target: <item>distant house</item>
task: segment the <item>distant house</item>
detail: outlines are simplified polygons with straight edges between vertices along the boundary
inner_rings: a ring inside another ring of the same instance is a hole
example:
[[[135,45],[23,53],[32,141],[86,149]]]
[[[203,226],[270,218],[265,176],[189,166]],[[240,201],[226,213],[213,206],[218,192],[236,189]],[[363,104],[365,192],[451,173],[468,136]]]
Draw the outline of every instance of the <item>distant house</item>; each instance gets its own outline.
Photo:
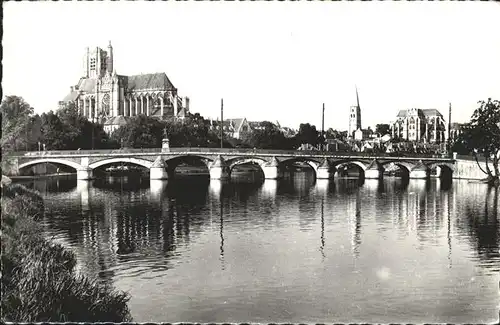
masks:
[[[280,129],[283,133],[286,138],[292,138],[292,137],[296,136],[297,132],[296,130],[288,127],[281,127]]]
[[[326,146],[326,150],[329,151],[348,151],[350,148],[351,147],[341,140],[334,138],[326,138],[325,140]]]
[[[463,127],[466,125],[462,123],[458,123],[454,122],[456,123],[451,123],[450,133],[450,137],[452,141],[455,141],[463,131]]]
[[[249,125],[251,129],[252,130],[262,130],[266,127],[263,126],[262,122],[256,121],[252,121],[248,122]]]
[[[281,127],[280,123],[277,121],[273,123],[276,127],[276,128],[282,132],[286,138],[290,138],[294,137],[297,133],[298,132],[294,129],[289,127]],[[271,122],[255,121],[250,121],[252,122],[248,122],[251,128],[251,130],[264,130],[265,128],[265,124],[269,123]]]
[[[361,141],[369,138],[372,132],[368,129],[362,129],[358,128],[355,132],[354,130],[354,139],[358,141]]]
[[[128,118],[123,116],[114,116],[116,117],[111,117],[105,120],[103,125],[104,131],[108,134],[110,134],[121,126],[127,124],[127,122]]]
[[[233,137],[240,140],[243,135],[251,133],[251,129],[249,124],[246,118],[237,118],[235,119],[230,119],[225,121],[225,122],[229,122],[233,131],[232,136]]]
[[[246,118],[234,118],[225,120],[224,119],[223,127],[223,131],[225,135],[236,139],[241,139],[242,136],[246,134],[251,133],[252,129],[249,124]],[[210,121],[210,130],[220,130],[220,121]]]

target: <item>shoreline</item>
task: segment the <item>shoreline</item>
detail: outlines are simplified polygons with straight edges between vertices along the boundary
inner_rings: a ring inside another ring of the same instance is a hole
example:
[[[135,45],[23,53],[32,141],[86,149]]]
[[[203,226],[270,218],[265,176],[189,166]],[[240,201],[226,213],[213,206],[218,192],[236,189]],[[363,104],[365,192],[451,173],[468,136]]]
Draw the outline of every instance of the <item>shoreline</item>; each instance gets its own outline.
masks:
[[[79,274],[75,267],[77,263],[76,256],[72,251],[44,237],[44,231],[38,220],[44,217],[44,200],[39,193],[20,184],[10,183],[10,178],[2,176],[2,230],[2,297],[1,305],[2,309],[1,322],[128,322],[132,321],[128,304],[130,294],[97,283],[97,279]]]

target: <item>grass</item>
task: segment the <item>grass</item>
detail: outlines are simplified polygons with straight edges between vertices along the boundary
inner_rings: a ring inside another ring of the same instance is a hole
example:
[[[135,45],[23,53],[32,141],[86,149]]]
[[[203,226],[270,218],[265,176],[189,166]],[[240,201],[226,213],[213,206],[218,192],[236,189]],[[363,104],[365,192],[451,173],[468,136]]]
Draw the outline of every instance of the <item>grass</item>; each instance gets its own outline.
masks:
[[[1,321],[18,322],[98,322],[127,322],[132,320],[127,304],[130,298],[128,294],[116,291],[111,287],[79,274],[75,271],[76,261],[74,254],[60,245],[45,239],[41,227],[37,222],[43,215],[44,201],[38,193],[17,184],[2,185],[1,263],[2,274]]]

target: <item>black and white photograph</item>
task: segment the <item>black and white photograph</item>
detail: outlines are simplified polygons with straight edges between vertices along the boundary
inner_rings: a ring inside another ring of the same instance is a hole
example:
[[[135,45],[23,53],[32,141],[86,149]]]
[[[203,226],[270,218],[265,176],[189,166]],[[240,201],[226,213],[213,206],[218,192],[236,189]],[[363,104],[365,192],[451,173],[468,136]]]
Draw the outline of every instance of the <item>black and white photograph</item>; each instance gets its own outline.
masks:
[[[1,130],[1,322],[267,323],[452,323],[499,324],[500,315],[500,3],[495,1],[376,1],[11,1],[3,3]]]

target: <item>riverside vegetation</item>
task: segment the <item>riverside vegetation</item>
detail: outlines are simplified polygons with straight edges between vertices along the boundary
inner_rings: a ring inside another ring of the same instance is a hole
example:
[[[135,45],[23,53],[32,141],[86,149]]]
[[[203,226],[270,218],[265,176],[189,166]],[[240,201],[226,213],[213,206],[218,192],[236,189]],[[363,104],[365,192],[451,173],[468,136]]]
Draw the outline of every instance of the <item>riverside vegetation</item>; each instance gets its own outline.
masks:
[[[44,238],[41,226],[38,222],[43,216],[44,202],[38,193],[18,184],[2,184],[1,249],[2,295],[1,299],[2,321],[37,322],[51,321],[60,322],[68,321],[89,322],[99,321],[116,322],[132,321],[127,303],[131,297],[126,293],[115,291],[113,287],[98,282],[78,273],[76,269],[76,259],[73,253],[63,247]]]

